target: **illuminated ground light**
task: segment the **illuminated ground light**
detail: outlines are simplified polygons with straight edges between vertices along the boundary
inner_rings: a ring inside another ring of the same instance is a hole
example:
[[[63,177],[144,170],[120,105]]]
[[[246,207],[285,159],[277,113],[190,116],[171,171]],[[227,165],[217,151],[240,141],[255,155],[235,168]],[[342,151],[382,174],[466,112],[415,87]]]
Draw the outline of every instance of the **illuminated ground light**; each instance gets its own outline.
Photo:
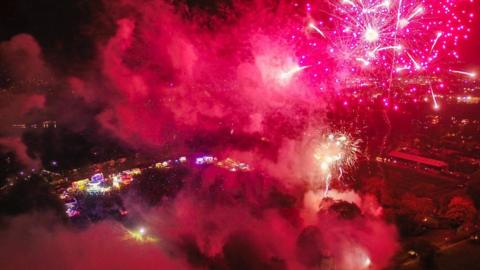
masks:
[[[125,238],[128,240],[134,240],[138,242],[145,243],[151,243],[156,242],[159,240],[158,239],[149,235],[148,236],[147,229],[144,227],[140,227],[134,230],[130,230],[126,229],[127,235]]]
[[[363,262],[363,268],[365,268],[365,269],[370,267],[372,263],[370,258],[368,257],[366,257]]]

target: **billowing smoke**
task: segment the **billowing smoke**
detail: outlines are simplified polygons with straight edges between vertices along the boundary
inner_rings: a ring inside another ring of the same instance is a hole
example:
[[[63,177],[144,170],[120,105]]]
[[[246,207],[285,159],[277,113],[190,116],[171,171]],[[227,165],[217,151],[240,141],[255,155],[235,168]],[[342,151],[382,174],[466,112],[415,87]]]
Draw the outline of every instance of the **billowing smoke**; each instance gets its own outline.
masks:
[[[255,1],[219,5],[214,13],[184,4],[171,4],[161,0],[104,1],[105,14],[97,14],[96,21],[110,21],[115,27],[111,35],[91,35],[98,51],[81,72],[69,74],[47,67],[35,38],[21,34],[0,47],[0,52],[8,55],[5,61],[14,79],[24,81],[41,80],[41,86],[54,89],[37,93],[29,85],[21,117],[36,109],[42,109],[44,114],[57,117],[70,133],[92,134],[82,144],[88,144],[92,138],[113,137],[122,145],[151,153],[167,149],[173,153],[198,152],[211,152],[221,157],[232,156],[248,163],[259,172],[242,178],[207,170],[194,177],[188,177],[174,198],[146,209],[133,198],[126,208],[140,209],[148,229],[157,239],[152,243],[137,243],[124,237],[126,228],[109,221],[93,225],[83,231],[73,231],[48,218],[39,223],[36,216],[21,216],[7,221],[5,229],[1,231],[0,258],[5,269],[276,269],[381,269],[387,266],[397,247],[395,228],[383,221],[380,208],[374,198],[360,196],[352,191],[332,190],[329,199],[311,182],[318,177],[312,166],[312,137],[329,128],[325,120],[329,97],[302,77],[294,60],[297,56],[285,33],[294,26],[290,17],[291,6],[281,1]],[[39,147],[34,139],[27,150],[17,146],[17,153],[31,152],[30,159],[36,155],[45,162],[55,155],[46,155],[51,147]],[[79,151],[74,157],[85,157],[88,151]],[[27,68],[19,65],[19,58],[28,62]],[[38,136],[48,142],[49,136]]]
[[[233,189],[229,187],[213,189],[218,183],[207,184],[202,182],[203,187],[193,189],[186,187],[172,200],[159,206],[142,210],[143,222],[130,230],[137,230],[140,225],[155,240],[138,242],[131,238],[123,226],[112,221],[103,221],[80,231],[65,228],[47,214],[17,217],[8,221],[6,229],[2,230],[2,255],[7,263],[4,269],[28,269],[39,265],[45,269],[53,268],[74,269],[85,267],[92,269],[108,268],[129,269],[134,266],[149,269],[173,267],[179,269],[320,269],[382,269],[387,266],[396,249],[395,228],[381,220],[381,216],[375,217],[366,209],[349,202],[332,200],[320,202],[321,210],[308,220],[302,217],[302,212],[310,209],[284,190],[272,192],[272,187],[281,188],[278,183],[267,183],[262,192],[252,195],[254,183],[243,183],[254,179],[231,177],[220,184],[225,186],[238,185]],[[139,206],[127,205],[131,210]],[[25,254],[21,259],[17,254]]]
[[[19,34],[6,41],[0,43],[0,56],[2,69],[1,73],[2,79],[3,96],[0,102],[0,115],[2,116],[0,120],[0,144],[9,151],[15,151],[18,158],[24,165],[35,168],[39,168],[39,161],[31,157],[27,153],[27,148],[21,141],[21,132],[13,129],[12,126],[31,121],[32,117],[29,113],[35,110],[42,110],[45,106],[45,95],[41,90],[51,78],[51,73],[44,60],[43,61],[42,51],[39,45],[33,37],[27,34]]]
[[[293,47],[288,46],[280,31],[282,25],[290,27],[284,15],[282,6],[270,6],[262,3],[238,4],[239,8],[227,10],[216,16],[208,16],[197,10],[186,11],[160,1],[124,1],[109,6],[117,27],[114,35],[109,40],[98,43],[99,51],[98,67],[104,80],[101,88],[95,83],[78,78],[71,80],[75,92],[86,99],[105,103],[104,110],[96,117],[104,128],[131,144],[145,144],[149,147],[161,146],[174,141],[184,141],[201,132],[214,133],[224,130],[236,134],[259,132],[277,140],[282,140],[278,129],[285,125],[298,125],[297,130],[288,130],[290,136],[298,137],[311,119],[313,112],[324,107],[324,98],[314,95],[301,79],[289,73],[295,67]],[[294,113],[301,110],[305,110],[303,120]],[[261,10],[262,16],[253,15],[252,10]],[[272,118],[277,114],[285,119]],[[122,13],[116,10],[129,10]],[[222,19],[219,15],[228,16]]]

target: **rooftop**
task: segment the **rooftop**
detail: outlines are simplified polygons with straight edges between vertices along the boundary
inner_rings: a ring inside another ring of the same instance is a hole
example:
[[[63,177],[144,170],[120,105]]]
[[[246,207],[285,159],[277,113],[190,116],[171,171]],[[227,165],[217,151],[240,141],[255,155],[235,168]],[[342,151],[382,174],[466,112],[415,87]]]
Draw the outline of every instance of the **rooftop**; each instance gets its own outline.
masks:
[[[389,156],[409,161],[411,161],[423,164],[430,166],[439,168],[446,167],[449,165],[443,161],[433,159],[416,155],[412,154],[410,154],[398,151],[394,150],[396,151],[390,151]]]

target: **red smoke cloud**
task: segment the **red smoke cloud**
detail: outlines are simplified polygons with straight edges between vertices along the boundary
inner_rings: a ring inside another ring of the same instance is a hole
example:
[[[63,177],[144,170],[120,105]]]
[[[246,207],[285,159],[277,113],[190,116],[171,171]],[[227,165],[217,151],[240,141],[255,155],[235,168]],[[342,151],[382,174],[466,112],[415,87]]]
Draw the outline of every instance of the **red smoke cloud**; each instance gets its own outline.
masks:
[[[101,104],[102,111],[95,117],[104,129],[128,144],[150,150],[173,144],[183,150],[187,147],[218,152],[218,156],[234,156],[250,163],[252,167],[265,172],[248,178],[238,178],[214,172],[203,172],[200,190],[183,189],[174,201],[144,213],[149,229],[159,237],[159,242],[142,245],[122,240],[123,229],[111,223],[96,224],[81,232],[73,232],[55,224],[52,231],[38,226],[28,217],[14,219],[7,230],[0,233],[4,244],[0,251],[0,259],[7,262],[5,269],[53,268],[70,269],[187,269],[191,268],[222,269],[310,269],[335,263],[338,269],[383,269],[397,248],[395,228],[381,220],[381,211],[356,194],[352,196],[362,214],[348,220],[321,207],[322,201],[309,184],[316,175],[312,174],[312,162],[307,162],[312,134],[324,128],[326,97],[307,84],[300,74],[288,74],[295,66],[294,48],[286,42],[282,32],[292,27],[288,5],[281,3],[277,5],[256,1],[248,4],[235,4],[219,16],[208,16],[202,12],[175,7],[160,1],[126,0],[107,2],[109,16],[113,17],[117,26],[113,37],[98,42],[99,56],[91,70],[93,74],[73,76],[64,79],[71,91],[87,103]],[[288,199],[272,199],[271,190],[280,190],[293,197],[293,203]],[[196,145],[198,137],[206,137],[205,149]],[[42,70],[42,61],[33,61],[34,70]],[[39,56],[41,52],[32,46],[32,55]],[[212,194],[219,181],[221,186],[216,194]],[[353,194],[342,194],[344,200]]]
[[[120,16],[114,16],[117,26],[115,35],[100,45],[100,69],[106,83],[102,88],[90,82],[83,82],[78,78],[69,80],[76,92],[86,99],[107,103],[106,109],[98,116],[98,121],[108,130],[133,145],[159,146],[175,140],[181,141],[200,129],[207,131],[215,131],[221,127],[238,132],[263,131],[265,116],[292,104],[310,107],[314,110],[323,106],[323,98],[313,95],[313,89],[308,88],[301,80],[295,77],[281,78],[281,74],[295,68],[293,48],[287,45],[279,30],[279,24],[290,28],[286,15],[286,6],[270,12],[265,4],[258,2],[247,8],[243,4],[236,6],[237,13],[229,11],[224,14],[228,19],[209,17],[202,13],[194,11],[183,13],[181,8],[175,8],[161,1],[125,1],[108,5],[112,14],[120,14],[119,10],[131,10]],[[253,10],[260,10],[263,16],[258,16]]]
[[[24,143],[23,143],[19,137],[1,137],[0,140],[0,145],[4,146],[7,150],[15,152],[16,155],[20,162],[25,166],[36,169],[41,167],[40,164],[40,160],[31,158],[28,154],[27,152],[27,148]]]
[[[9,72],[13,79],[18,81],[45,80],[50,79],[51,73],[43,59],[42,51],[39,45],[31,35],[25,34],[20,34],[13,37],[9,40],[0,44],[0,54],[3,63],[7,65]]]
[[[145,229],[158,240],[151,243],[140,243],[125,237],[126,231],[118,224],[107,222],[91,225],[88,229],[81,231],[68,230],[47,215],[20,216],[9,221],[6,229],[0,231],[3,240],[0,249],[0,259],[5,262],[2,269],[86,269],[129,269],[137,267],[144,269],[300,269],[315,269],[335,264],[336,269],[384,269],[397,248],[394,226],[385,224],[381,219],[366,214],[347,219],[326,210],[318,212],[315,219],[308,224],[294,221],[295,211],[304,211],[301,205],[291,208],[282,208],[276,205],[280,202],[267,195],[273,186],[266,185],[263,193],[237,200],[238,195],[248,195],[244,186],[212,195],[212,185],[205,184],[200,190],[184,189],[175,200],[160,207],[143,210]],[[225,181],[245,181],[240,176]]]
[[[0,132],[2,136],[0,139],[0,144],[10,151],[14,151],[21,162],[26,166],[33,168],[38,168],[40,164],[40,160],[35,160],[28,156],[27,152],[27,148],[22,142],[20,136],[22,131],[13,129],[13,124],[25,124],[31,120],[28,114],[33,110],[40,110],[45,108],[46,99],[44,94],[40,89],[46,85],[48,81],[52,79],[51,71],[43,59],[42,51],[39,45],[33,37],[27,34],[19,34],[4,42],[0,42],[0,57],[3,68],[4,75],[8,81],[14,82],[14,85],[5,90],[0,101]]]
[[[186,265],[183,265],[181,261],[175,261],[165,255],[161,250],[154,246],[143,246],[136,243],[123,240],[124,231],[120,226],[108,222],[97,225],[86,231],[72,231],[61,226],[46,213],[29,216],[20,216],[8,222],[9,230],[0,231],[2,241],[0,258],[2,262],[2,269],[115,269],[158,269],[159,265],[167,269],[186,269]]]

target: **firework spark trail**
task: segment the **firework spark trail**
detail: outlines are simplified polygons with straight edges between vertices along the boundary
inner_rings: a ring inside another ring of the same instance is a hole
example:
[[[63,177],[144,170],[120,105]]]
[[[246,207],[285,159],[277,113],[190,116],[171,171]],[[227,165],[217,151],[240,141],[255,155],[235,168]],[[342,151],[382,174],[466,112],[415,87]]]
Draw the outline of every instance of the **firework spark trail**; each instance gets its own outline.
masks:
[[[374,50],[374,52],[378,52],[380,51],[392,49],[397,50],[401,50],[402,48],[402,46],[400,45],[395,45],[393,46],[388,46],[380,48]]]
[[[285,71],[280,73],[279,78],[282,81],[287,81],[291,79],[294,75],[303,70],[312,66],[297,66]]]
[[[435,46],[442,35],[442,32],[438,32],[436,38],[433,43],[430,50],[430,54],[432,52]]]
[[[328,194],[330,188],[331,174],[328,174],[325,180],[325,185],[324,196],[325,198],[329,195]]]
[[[440,109],[439,108],[439,106],[436,99],[436,96],[430,83],[430,89],[432,97],[433,103],[434,101],[434,106],[432,107],[436,110]]]
[[[309,22],[309,27],[313,29],[318,33],[324,38],[326,38],[325,34],[312,22],[310,24]]]
[[[381,3],[371,8],[364,9],[364,13],[371,13],[376,11],[381,8],[388,8],[386,9],[390,8],[391,2],[388,0],[386,0]]]
[[[357,57],[356,59],[357,61],[362,63],[364,66],[368,66],[370,63],[369,61],[363,58]]]
[[[368,54],[370,58],[374,58],[376,57],[376,53],[381,51],[390,50],[394,50],[399,51],[403,48],[402,47],[401,45],[393,45],[395,46],[390,46],[382,47],[378,46],[372,51],[368,53]]]
[[[298,53],[301,57],[301,65],[322,62],[322,70],[312,68],[313,81],[326,80],[340,81],[336,75],[332,76],[334,69],[347,70],[352,76],[367,77],[374,77],[381,85],[387,85],[388,95],[390,100],[393,84],[397,83],[394,77],[399,71],[407,70],[400,76],[404,77],[414,74],[420,70],[427,75],[435,75],[449,69],[441,66],[449,61],[439,61],[448,58],[458,59],[458,53],[456,49],[460,41],[468,38],[475,13],[472,8],[473,0],[467,3],[448,0],[372,0],[368,1],[348,0],[327,0],[326,4],[319,0],[307,4],[307,18],[311,22],[296,31],[307,27],[320,35],[324,39],[314,40],[316,36],[310,36],[298,39],[299,33],[291,33],[299,49]],[[340,83],[346,82],[343,73],[339,72],[342,77]],[[325,72],[325,76],[318,76],[320,72]],[[307,43],[298,46],[301,41]],[[360,68],[369,65],[368,69]]]
[[[450,70],[451,74],[452,73],[458,74],[465,75],[472,78],[476,77],[476,73],[472,72],[463,71],[457,70]]]
[[[421,67],[417,62],[411,55],[408,51],[407,53],[408,57],[410,58],[414,65],[415,69],[416,70],[422,69],[421,68]]]
[[[413,13],[406,18],[402,18],[397,24],[400,28],[404,28],[410,23],[412,19],[422,14],[426,10],[422,7],[424,6],[420,6],[416,8]]]
[[[407,21],[409,21],[413,19],[415,17],[423,13],[425,10],[423,6],[418,6],[420,7],[417,7],[413,13],[407,18]]]
[[[391,64],[390,67],[389,84],[388,89],[388,98],[390,99],[392,83],[393,83],[393,70],[396,62],[397,52],[395,49],[394,51]],[[400,19],[401,13],[402,0],[399,0],[399,2],[396,14],[396,21],[394,35],[394,44],[397,44],[397,38],[399,26]]]

